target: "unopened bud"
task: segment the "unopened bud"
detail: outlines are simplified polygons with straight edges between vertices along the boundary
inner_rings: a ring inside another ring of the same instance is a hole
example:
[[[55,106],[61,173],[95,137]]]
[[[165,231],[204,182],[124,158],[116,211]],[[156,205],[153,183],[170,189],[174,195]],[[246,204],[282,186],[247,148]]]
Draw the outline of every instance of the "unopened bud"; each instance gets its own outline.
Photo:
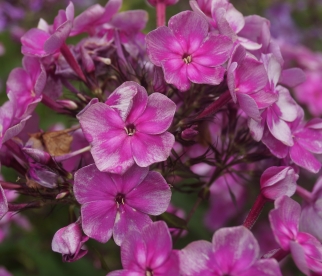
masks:
[[[76,103],[70,100],[56,100],[57,103],[61,105],[61,106],[70,110],[76,110],[78,107]]]
[[[51,158],[50,154],[49,153],[39,149],[31,148],[25,148],[27,147],[23,148],[24,153],[26,154],[30,157],[35,161],[38,163],[44,164],[48,164]]]
[[[58,199],[63,199],[65,197],[69,194],[69,191],[65,191],[60,193],[56,196],[56,199],[60,200]]]
[[[261,191],[262,195],[268,199],[275,200],[280,197],[285,195],[291,197],[295,193],[296,189],[296,182],[299,176],[295,172],[293,168],[288,166],[282,166],[278,167],[274,166],[269,168],[265,170],[261,177],[260,181]]]
[[[182,139],[189,141],[194,140],[198,134],[198,130],[195,129],[199,126],[195,125],[194,125],[182,131],[181,136]]]
[[[107,65],[110,65],[111,63],[111,59],[109,58],[98,57],[100,56],[96,57],[95,56],[95,60],[102,62]]]

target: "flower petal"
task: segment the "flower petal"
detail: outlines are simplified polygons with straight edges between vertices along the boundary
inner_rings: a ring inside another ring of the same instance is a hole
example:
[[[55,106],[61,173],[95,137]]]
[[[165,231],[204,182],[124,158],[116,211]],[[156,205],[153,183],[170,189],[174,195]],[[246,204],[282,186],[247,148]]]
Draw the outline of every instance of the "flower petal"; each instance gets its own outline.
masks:
[[[169,205],[171,197],[171,191],[169,186],[163,177],[160,173],[151,171],[141,183],[126,196],[126,203],[139,211],[151,215],[159,215],[166,211]]]
[[[209,26],[207,21],[203,17],[198,14],[191,11],[184,11],[170,18],[168,24],[169,28],[173,33],[176,38],[179,42],[182,47],[184,53],[189,54],[193,54],[201,45],[203,41],[206,37],[208,33]]]
[[[111,201],[105,201],[99,201],[86,203],[81,207],[82,223],[82,227],[85,234],[91,238],[103,243],[107,242],[111,238],[113,231],[113,227],[115,220],[117,210],[115,202]]]
[[[164,73],[165,81],[168,83],[175,85],[179,90],[184,91],[188,90],[190,88],[191,84],[188,78],[187,73],[187,66],[182,59],[183,58],[175,58],[167,60],[166,60],[162,62],[162,66]]]
[[[117,188],[109,173],[102,172],[98,170],[94,163],[90,165],[82,168],[75,173],[74,178],[74,194],[77,200],[81,205],[88,202],[109,200],[114,201],[114,197],[116,196],[117,192]]]
[[[238,275],[238,273],[252,266],[255,262],[259,254],[259,246],[257,241],[253,235],[248,229],[243,226],[237,226],[239,227],[222,228],[216,231],[213,237],[212,241],[213,245],[214,257],[218,265],[224,273],[230,273],[228,274]]]
[[[176,106],[174,102],[164,95],[160,93],[154,93],[149,96],[148,101],[146,108],[144,112],[135,122],[135,126],[137,131],[142,132],[146,134],[160,134],[164,132],[169,128],[171,124],[176,110]]]
[[[174,137],[170,132],[166,132],[159,135],[150,135],[142,133],[137,133],[132,137],[131,146],[133,154],[133,158],[138,165],[142,167],[146,167],[154,163],[164,161],[169,157],[172,148],[174,143]]]
[[[248,116],[253,119],[257,121],[261,121],[261,118],[258,107],[255,101],[250,95],[241,93],[236,93],[238,103],[240,107],[246,114]]]
[[[222,66],[214,67],[210,67],[204,66],[194,62],[191,63],[187,65],[187,74],[190,81],[196,83],[205,84],[216,85],[220,84],[223,80],[225,71],[226,71]]]
[[[124,205],[120,205],[115,218],[115,223],[113,231],[113,237],[116,244],[120,246],[122,243],[125,237],[128,233],[130,231],[136,230],[137,231],[141,231],[143,227],[149,225],[152,221],[149,216],[136,210],[125,203]]]

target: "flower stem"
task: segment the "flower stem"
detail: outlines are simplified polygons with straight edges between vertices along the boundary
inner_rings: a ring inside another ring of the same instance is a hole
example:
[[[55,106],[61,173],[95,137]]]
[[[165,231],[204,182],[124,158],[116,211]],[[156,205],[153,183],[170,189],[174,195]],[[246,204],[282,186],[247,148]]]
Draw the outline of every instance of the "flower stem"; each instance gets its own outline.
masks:
[[[74,151],[70,153],[54,157],[52,158],[57,162],[61,162],[69,159],[73,157],[88,151],[90,151],[91,147],[92,146],[88,146],[86,147],[85,147],[81,149]]]
[[[164,2],[165,1],[157,1],[156,8],[157,27],[160,27],[165,25],[166,11],[166,6]]]
[[[296,193],[304,200],[309,203],[310,202],[312,201],[312,193],[308,191],[302,187],[298,185],[297,185],[296,189]]]
[[[227,90],[215,101],[210,104],[204,111],[197,116],[197,119],[199,119],[212,115],[217,112],[220,108],[227,104],[231,99],[231,95],[229,91],[230,90]]]
[[[0,187],[1,185],[3,189],[15,190],[16,189],[21,189],[22,187],[21,185],[8,182],[4,181],[0,181]]]
[[[254,225],[262,211],[265,204],[268,200],[260,193],[255,202],[253,206],[247,216],[243,224],[246,228],[251,229]]]
[[[284,250],[280,248],[276,250],[275,249],[272,253],[272,251],[268,253],[263,256],[262,255],[262,259],[266,259],[273,258],[277,260],[278,262],[282,261],[285,257],[289,255],[289,252]]]

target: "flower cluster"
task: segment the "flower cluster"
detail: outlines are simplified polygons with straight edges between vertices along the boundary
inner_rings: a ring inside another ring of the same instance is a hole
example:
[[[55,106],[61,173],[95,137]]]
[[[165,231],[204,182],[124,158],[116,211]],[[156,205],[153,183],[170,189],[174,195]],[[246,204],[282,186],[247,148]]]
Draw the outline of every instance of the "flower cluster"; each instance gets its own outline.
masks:
[[[62,254],[63,262],[73,262],[82,258],[92,250],[85,243],[91,238],[101,243],[114,242],[120,249],[122,268],[115,265],[108,275],[166,275],[170,276],[225,275],[281,275],[279,261],[291,253],[295,265],[306,275],[322,275],[322,218],[319,210],[321,198],[321,180],[315,185],[312,194],[297,184],[300,174],[319,173],[322,161],[315,154],[322,154],[322,122],[320,118],[305,119],[304,110],[291,95],[294,86],[297,95],[319,79],[314,73],[306,75],[300,68],[291,68],[285,61],[277,41],[271,37],[269,20],[257,15],[244,16],[227,0],[190,0],[191,10],[183,11],[171,17],[166,26],[165,17],[166,7],[178,1],[148,0],[149,4],[156,8],[157,28],[147,34],[143,33],[148,17],[144,10],[120,11],[122,0],[109,0],[104,7],[96,3],[75,17],[74,5],[71,1],[64,10],[59,11],[52,24],[40,19],[37,27],[31,29],[21,37],[22,67],[11,70],[6,85],[8,100],[0,108],[0,165],[14,169],[19,177],[17,183],[0,180],[0,231],[3,224],[8,236],[9,222],[14,220],[26,229],[31,228],[22,215],[9,219],[10,213],[32,208],[44,208],[48,205],[67,204],[72,212],[70,224],[58,230],[52,239],[52,250]],[[36,106],[44,104],[49,112],[65,115],[72,124],[67,128],[57,125],[46,130],[40,129]],[[201,215],[205,226],[212,233],[212,242],[191,237],[191,221],[200,204],[208,210]],[[270,225],[260,220],[272,233],[258,237],[252,230],[266,202],[275,202],[275,209],[268,214]],[[189,194],[195,194],[195,203],[187,200],[190,210],[189,214],[172,204],[185,201]],[[277,247],[265,253],[263,244],[274,237]],[[305,200],[303,208],[291,198],[296,193]],[[186,235],[188,241],[178,249],[173,249],[176,242]],[[15,191],[22,195],[18,204],[12,195]],[[67,43],[72,36],[76,42],[73,46]],[[318,115],[317,109],[313,109],[312,115]],[[246,205],[254,200],[253,207]]]

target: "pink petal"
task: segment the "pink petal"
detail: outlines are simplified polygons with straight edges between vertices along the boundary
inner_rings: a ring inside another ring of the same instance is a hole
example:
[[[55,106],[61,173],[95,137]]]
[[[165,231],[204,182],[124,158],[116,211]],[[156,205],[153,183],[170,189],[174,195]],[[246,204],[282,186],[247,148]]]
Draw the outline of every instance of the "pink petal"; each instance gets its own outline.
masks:
[[[127,33],[136,33],[144,29],[148,20],[148,14],[146,11],[142,10],[131,10],[129,11],[121,12],[116,14],[111,21],[111,24],[115,27],[119,29],[126,30]]]
[[[66,39],[67,39],[71,30],[73,24],[72,21],[66,21],[65,23],[60,26],[59,27],[45,42],[44,45],[44,50],[47,54],[51,54],[54,53],[60,49],[63,44],[64,44]]]
[[[189,244],[181,250],[179,254],[181,271],[183,275],[201,275],[200,271],[201,272],[205,271],[210,270],[211,266],[209,262],[210,257],[212,254],[212,245],[209,241],[200,241],[195,241]]]
[[[122,193],[122,194],[126,195],[126,203],[128,203],[128,194],[134,189],[138,186],[144,181],[148,174],[149,170],[148,168],[144,168],[140,167],[135,164],[130,168],[123,174],[122,175],[112,174],[111,177],[115,183],[117,183],[118,192]]]
[[[24,69],[27,71],[32,81],[35,94],[40,95],[44,89],[46,85],[47,78],[46,76],[46,72],[44,68],[41,64],[38,58],[36,58],[25,56],[22,61]]]
[[[303,249],[301,245],[296,242],[292,241],[290,243],[290,249],[292,256],[293,259],[297,267],[306,275],[310,275],[310,271],[308,267],[305,254]]]
[[[220,84],[223,80],[225,70],[224,68],[220,66],[216,67],[209,67],[201,65],[197,63],[193,62],[187,65],[187,74],[190,81],[195,83],[206,84],[216,85]]]
[[[302,83],[306,80],[306,78],[305,74],[302,69],[298,68],[291,68],[283,70],[279,81],[282,84],[290,87],[294,87]]]
[[[313,173],[318,173],[321,167],[321,163],[315,158],[313,154],[312,154],[307,150],[302,147],[296,140],[293,145],[290,149],[290,157],[294,163],[301,167],[302,167],[309,171]]]
[[[107,274],[107,276],[143,276],[142,271],[138,272],[139,271],[125,270],[115,270],[117,271],[113,271]]]
[[[262,90],[259,91],[254,93],[249,94],[255,101],[259,109],[263,109],[268,107],[277,101],[277,95],[268,91]]]
[[[153,271],[155,275],[180,275],[180,270],[178,253],[173,250],[168,258],[162,265],[157,268],[156,267]]]
[[[273,136],[284,144],[288,146],[293,146],[294,142],[293,141],[293,137],[290,129],[287,123],[278,117],[278,116],[275,112],[274,108],[268,108],[267,111],[267,115],[266,119],[268,128]]]
[[[146,227],[142,231],[142,237],[145,242],[147,250],[147,254],[146,265],[147,267],[156,268],[162,265],[168,258],[171,252],[172,248],[172,241],[169,230],[165,222],[161,221],[153,223]]]
[[[257,140],[257,142],[261,140],[263,136],[264,128],[264,124],[266,120],[265,121],[263,117],[260,122],[258,121],[256,121],[251,118],[249,118],[248,121],[248,126],[250,130],[251,135],[256,142]]]
[[[239,106],[246,114],[248,116],[253,119],[257,121],[260,121],[261,119],[260,113],[259,112],[258,107],[254,99],[249,95],[237,92],[236,94]]]
[[[141,86],[135,82],[131,81],[127,81],[117,88],[109,97],[106,102],[106,103],[119,113],[120,117],[125,121],[134,122],[144,111],[147,105],[148,97],[146,90]]]
[[[122,243],[121,248],[121,257],[123,268],[130,270],[133,270],[138,271],[142,270],[146,267],[147,259],[147,247],[145,242],[142,238],[142,233],[137,231],[130,231],[127,236]]]
[[[147,52],[151,62],[157,66],[161,66],[161,62],[165,60],[172,59],[180,59],[183,63],[182,59],[184,52],[181,46],[178,41],[169,28],[163,26],[158,28],[159,29],[154,30],[147,34],[146,39]]]
[[[135,122],[135,126],[137,131],[147,134],[160,134],[166,131],[170,126],[172,122],[176,109],[176,104],[166,96],[160,93],[152,93],[148,98],[148,102],[146,108],[144,112]]]
[[[140,231],[146,226],[150,224],[151,224],[152,221],[149,216],[136,210],[125,203],[124,205],[120,205],[115,218],[115,223],[113,231],[113,237],[116,244],[120,246],[128,232],[133,230]]]
[[[166,132],[159,135],[152,135],[141,133],[137,133],[132,137],[131,146],[133,154],[133,158],[138,165],[142,167],[146,167],[154,163],[164,161],[169,157],[172,148],[174,143],[174,137],[170,132]]]
[[[111,238],[113,232],[113,228],[116,216],[117,210],[115,202],[106,200],[104,201],[98,201],[85,203],[81,208],[82,222],[82,227],[85,234],[90,237],[100,242],[105,243]]]
[[[275,259],[260,259],[249,269],[239,274],[239,276],[282,276],[279,264]]]
[[[88,202],[109,200],[114,201],[114,197],[116,196],[117,192],[117,188],[109,173],[99,171],[94,163],[90,165],[82,168],[75,173],[74,178],[74,194],[77,201],[81,204]]]
[[[233,44],[231,40],[227,37],[222,35],[211,35],[204,41],[200,48],[193,53],[192,58],[193,63],[197,63],[204,66],[210,66],[212,67],[220,65],[227,61],[230,56]]]
[[[188,90],[190,88],[191,84],[188,78],[187,73],[187,66],[182,59],[183,58],[176,58],[172,59],[166,60],[162,62],[162,66],[164,73],[165,81],[168,83],[175,85],[179,90],[184,91]]]
[[[50,35],[50,34],[42,30],[35,28],[34,28],[25,33],[21,38],[22,47],[21,51],[23,55],[32,56],[43,57],[47,55],[49,54],[44,50],[44,45],[47,39],[49,39]]]
[[[235,103],[237,103],[236,88],[236,84],[235,73],[238,65],[237,62],[232,62],[229,66],[227,72],[227,84],[232,98]]]
[[[255,59],[250,57],[246,57],[236,70],[236,85],[240,92],[241,93],[252,93],[263,89],[266,84],[268,80],[266,71],[264,65],[260,62]]]
[[[222,228],[216,231],[212,239],[214,255],[213,255],[218,265],[223,273],[236,274],[252,266],[255,262],[259,254],[259,246],[257,241],[253,235],[248,229],[243,226],[237,226],[239,227]]]
[[[168,24],[169,28],[173,33],[176,38],[179,42],[182,47],[184,53],[189,54],[193,54],[201,45],[203,41],[206,37],[208,33],[208,23],[203,17],[198,14],[191,11],[184,11],[170,18]]]
[[[278,198],[275,202],[275,209],[269,212],[269,218],[271,226],[274,236],[276,240],[283,250],[289,250],[289,244],[291,240],[295,240],[297,236],[299,229],[299,222],[301,211],[301,207],[297,202],[286,196]]]
[[[268,147],[272,154],[279,158],[285,158],[287,155],[289,151],[289,147],[284,144],[280,141],[275,138],[268,129],[265,129],[264,132],[262,139],[262,142]]]
[[[14,68],[10,73],[6,84],[7,86],[7,92],[12,91],[14,95],[18,95],[19,94],[21,95],[26,94],[30,94],[30,98],[31,96],[31,92],[33,88],[33,84],[29,75],[24,69],[20,68]]]
[[[322,153],[322,131],[310,128],[305,128],[301,131],[295,134],[296,140],[303,148],[313,153],[320,154]]]
[[[127,194],[126,199],[126,203],[139,211],[147,214],[156,216],[161,214],[165,212],[169,205],[171,197],[171,190],[169,186],[161,174],[157,172],[149,172],[145,179],[140,183],[137,187]]]
[[[287,89],[281,86],[277,86],[276,89],[278,91],[279,95],[276,105],[279,107],[281,113],[280,118],[288,122],[292,122],[296,119],[298,111],[297,112],[297,107],[298,105],[292,97]]]

